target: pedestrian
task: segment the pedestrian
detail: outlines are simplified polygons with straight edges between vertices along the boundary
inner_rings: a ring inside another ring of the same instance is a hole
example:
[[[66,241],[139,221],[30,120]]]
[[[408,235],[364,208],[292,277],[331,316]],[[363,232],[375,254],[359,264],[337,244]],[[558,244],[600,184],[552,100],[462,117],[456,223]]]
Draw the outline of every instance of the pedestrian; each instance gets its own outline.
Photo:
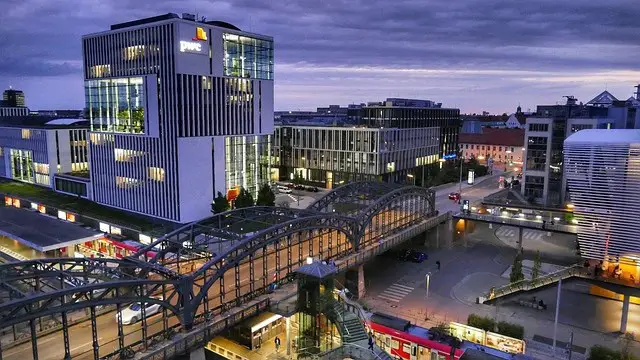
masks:
[[[439,260],[437,261],[436,262],[437,270],[439,271],[441,267],[441,264]]]
[[[279,350],[279,347],[281,342],[278,336],[276,336],[274,342],[275,342],[276,352],[280,351]]]
[[[372,352],[374,351],[373,346],[374,342],[373,341],[373,336],[370,335],[368,341],[368,347]]]

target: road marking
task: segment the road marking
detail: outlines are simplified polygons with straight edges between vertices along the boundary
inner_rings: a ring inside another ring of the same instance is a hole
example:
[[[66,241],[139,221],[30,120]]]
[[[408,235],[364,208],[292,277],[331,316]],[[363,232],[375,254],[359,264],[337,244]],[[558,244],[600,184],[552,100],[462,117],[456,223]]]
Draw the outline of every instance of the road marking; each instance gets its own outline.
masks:
[[[395,302],[399,302],[402,298],[398,298],[384,295],[385,294],[382,294],[378,295],[378,297],[383,299]]]
[[[391,301],[395,302],[399,302],[401,300],[415,289],[415,288],[395,283],[391,285],[380,294],[377,296],[380,298]]]
[[[396,284],[395,283],[390,287],[397,287],[407,289],[405,290],[411,291],[415,289],[414,287],[404,286],[406,285]]]
[[[89,346],[93,346],[93,344],[91,341],[90,343],[86,343],[84,344],[70,349],[70,352],[72,352],[76,350],[84,347],[88,345]],[[98,340],[98,344],[101,339],[102,341],[102,337],[99,337]]]

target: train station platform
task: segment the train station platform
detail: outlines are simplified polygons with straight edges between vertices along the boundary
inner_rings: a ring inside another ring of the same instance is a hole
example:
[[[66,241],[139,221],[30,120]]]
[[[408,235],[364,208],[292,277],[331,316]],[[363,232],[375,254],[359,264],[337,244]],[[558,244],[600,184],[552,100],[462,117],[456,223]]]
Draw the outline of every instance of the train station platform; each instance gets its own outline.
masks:
[[[72,222],[60,220],[49,215],[45,215],[38,212],[9,206],[0,206],[0,246],[8,250],[7,255],[11,256],[17,254],[28,259],[42,257],[43,253],[49,253],[56,256],[66,256],[67,249],[74,245],[102,238],[104,234],[81,226]],[[59,253],[55,254],[56,249]]]

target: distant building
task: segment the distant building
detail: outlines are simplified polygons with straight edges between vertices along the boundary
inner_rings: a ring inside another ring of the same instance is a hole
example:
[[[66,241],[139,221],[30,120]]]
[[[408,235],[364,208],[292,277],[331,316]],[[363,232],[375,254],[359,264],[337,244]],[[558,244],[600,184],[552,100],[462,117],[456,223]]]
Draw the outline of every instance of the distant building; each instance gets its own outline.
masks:
[[[2,102],[4,107],[25,107],[25,97],[23,91],[19,90],[12,89],[8,89],[3,92]]]
[[[460,148],[462,155],[465,159],[473,158],[477,159],[480,163],[487,164],[492,163],[494,168],[501,168],[506,167],[511,169],[518,168],[519,171],[523,161],[524,137],[525,131],[522,129],[501,129],[485,128],[481,134],[460,134],[459,139]]]
[[[563,207],[567,199],[566,183],[563,166],[563,152],[564,140],[572,134],[585,129],[627,129],[640,128],[640,113],[637,102],[640,98],[624,101],[619,101],[608,92],[604,91],[585,104],[579,102],[572,96],[567,96],[566,103],[557,105],[539,105],[535,115],[527,118],[526,123],[525,140],[524,183],[522,187],[522,194],[530,201],[547,207]]]
[[[0,118],[0,177],[55,188],[56,183],[54,179],[57,174],[68,173],[86,173],[88,169],[87,139],[88,121],[80,119],[69,119],[41,116]],[[89,189],[85,186],[83,190],[65,192],[87,197]]]
[[[7,117],[21,117],[30,115],[30,112],[28,108],[24,107],[10,107],[0,106],[0,118]]]
[[[588,129],[570,135],[564,142],[564,167],[567,183],[578,224],[578,239],[582,257],[613,262],[633,263],[632,274],[638,280],[637,260],[640,255],[640,221],[640,165],[640,130],[617,129],[609,130]]]
[[[382,102],[372,102],[365,105],[350,105],[346,108],[333,106],[326,108],[318,108],[318,112],[282,112],[278,118],[274,135],[273,156],[278,164],[278,179],[291,180],[298,173],[307,181],[330,188],[346,182],[362,180],[375,180],[389,182],[418,182],[428,175],[428,166],[439,163],[439,159],[455,158],[457,150],[457,138],[459,127],[459,110],[442,108],[442,104],[427,100],[389,98]]]

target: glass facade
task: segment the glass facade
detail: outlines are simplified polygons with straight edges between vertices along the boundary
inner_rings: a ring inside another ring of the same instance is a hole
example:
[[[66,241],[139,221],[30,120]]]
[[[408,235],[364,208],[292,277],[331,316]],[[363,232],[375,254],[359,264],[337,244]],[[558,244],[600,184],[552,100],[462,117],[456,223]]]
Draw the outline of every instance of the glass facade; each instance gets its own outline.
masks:
[[[91,125],[91,131],[123,133],[140,134],[144,133],[145,115],[144,103],[145,99],[144,88],[144,79],[141,77],[134,77],[130,78],[122,78],[91,80],[85,81],[85,99]]]
[[[540,171],[545,171],[546,167],[547,147],[547,137],[529,137],[528,140],[527,153],[526,157],[527,165],[527,170]]]
[[[247,136],[225,137],[225,184],[227,190],[244,188],[253,194],[255,201],[260,186],[265,183],[269,182],[271,169],[271,158],[269,155],[271,151],[271,135],[265,135],[261,136]]]
[[[24,181],[25,182],[34,183],[35,177],[34,167],[33,162],[33,155],[32,151],[28,150],[10,149],[11,167],[11,175],[14,180]]]
[[[274,61],[273,42],[269,40],[265,40],[228,33],[223,33],[224,55],[224,74],[228,76],[269,80],[273,80]]]

